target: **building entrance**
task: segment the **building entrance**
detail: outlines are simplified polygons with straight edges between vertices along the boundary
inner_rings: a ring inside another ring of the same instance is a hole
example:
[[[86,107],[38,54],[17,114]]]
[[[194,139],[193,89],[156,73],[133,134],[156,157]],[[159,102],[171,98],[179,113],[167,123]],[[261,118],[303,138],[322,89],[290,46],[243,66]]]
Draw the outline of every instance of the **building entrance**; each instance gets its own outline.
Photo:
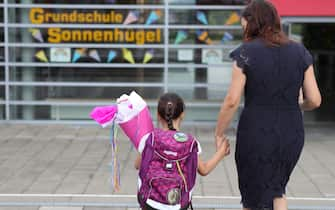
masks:
[[[322,122],[335,122],[335,53],[335,23],[301,23],[299,24],[292,24],[291,31],[291,38],[301,42],[309,49],[312,54],[314,58],[314,65],[316,77],[322,96],[322,104],[320,108],[312,112],[305,112],[305,122],[316,122],[314,121]]]

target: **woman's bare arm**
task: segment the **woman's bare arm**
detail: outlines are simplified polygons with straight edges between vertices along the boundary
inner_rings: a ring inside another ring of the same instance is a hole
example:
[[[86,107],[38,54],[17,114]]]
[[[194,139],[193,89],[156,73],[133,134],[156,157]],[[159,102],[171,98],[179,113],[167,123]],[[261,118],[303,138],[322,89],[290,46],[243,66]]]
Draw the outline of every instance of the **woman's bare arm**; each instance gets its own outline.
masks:
[[[236,60],[233,65],[232,80],[226,96],[221,106],[220,112],[219,113],[215,132],[215,136],[219,136],[219,137],[223,136],[225,131],[229,125],[235,113],[239,106],[240,102],[244,89],[244,88],[246,81],[246,77],[241,68],[237,67]],[[218,146],[218,142],[216,142],[217,148]]]
[[[314,73],[314,69],[312,65],[310,65],[304,74],[303,91],[303,100],[301,104],[300,102],[300,106],[302,110],[307,111],[312,110],[319,107],[321,103],[321,96],[315,77]]]

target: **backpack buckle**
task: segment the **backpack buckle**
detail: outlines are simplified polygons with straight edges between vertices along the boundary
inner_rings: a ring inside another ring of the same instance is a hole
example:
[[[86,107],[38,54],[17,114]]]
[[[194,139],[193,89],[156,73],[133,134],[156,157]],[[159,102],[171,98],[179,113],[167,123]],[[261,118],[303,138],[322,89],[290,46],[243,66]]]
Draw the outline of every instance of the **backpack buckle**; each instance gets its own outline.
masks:
[[[166,162],[165,169],[168,170],[172,170],[173,168],[173,163],[169,162],[167,164]]]
[[[167,196],[167,200],[170,205],[175,205],[180,201],[181,197],[181,193],[180,189],[174,188],[175,189],[171,189],[168,193]]]

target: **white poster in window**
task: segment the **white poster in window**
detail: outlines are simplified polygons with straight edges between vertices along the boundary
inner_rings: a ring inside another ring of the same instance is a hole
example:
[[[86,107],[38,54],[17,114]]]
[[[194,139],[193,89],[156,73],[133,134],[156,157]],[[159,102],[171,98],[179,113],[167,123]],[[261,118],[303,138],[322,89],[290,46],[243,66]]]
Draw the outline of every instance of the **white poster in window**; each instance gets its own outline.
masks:
[[[209,64],[220,64],[222,63],[223,53],[221,49],[203,49],[202,52],[202,63]]]
[[[194,53],[193,49],[179,49],[178,52],[178,61],[193,61]]]
[[[50,48],[50,61],[53,62],[71,62],[71,49],[69,48]]]

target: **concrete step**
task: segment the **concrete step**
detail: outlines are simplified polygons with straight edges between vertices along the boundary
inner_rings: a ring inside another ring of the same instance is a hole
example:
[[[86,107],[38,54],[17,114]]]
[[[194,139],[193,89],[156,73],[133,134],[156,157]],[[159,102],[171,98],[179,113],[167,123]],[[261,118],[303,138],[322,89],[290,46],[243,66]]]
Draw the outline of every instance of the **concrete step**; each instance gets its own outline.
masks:
[[[139,209],[135,195],[109,195],[67,194],[69,195],[63,194],[44,194],[17,194],[13,195],[7,194],[0,194],[0,210],[6,209],[33,210],[95,210],[112,209],[121,210],[119,209],[132,210]],[[241,209],[240,201],[240,197],[236,196],[194,196],[193,201],[193,205],[194,209],[223,210]],[[335,210],[335,198],[308,198],[288,197],[289,209],[296,210]]]

